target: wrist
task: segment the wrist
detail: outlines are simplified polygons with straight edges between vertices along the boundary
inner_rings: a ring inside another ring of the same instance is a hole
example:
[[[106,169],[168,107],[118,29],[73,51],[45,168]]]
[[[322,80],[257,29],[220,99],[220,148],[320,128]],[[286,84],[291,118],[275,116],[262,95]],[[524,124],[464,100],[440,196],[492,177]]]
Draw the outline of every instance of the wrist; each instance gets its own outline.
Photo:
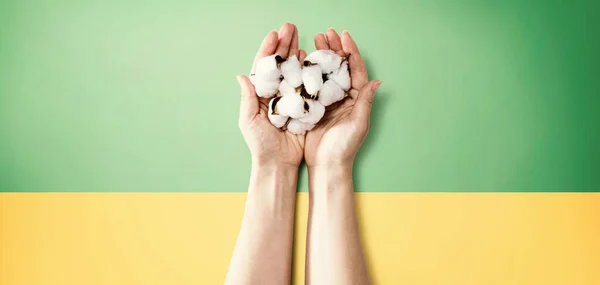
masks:
[[[289,164],[269,162],[269,163],[253,161],[251,172],[251,184],[257,186],[251,188],[260,189],[260,193],[264,193],[266,188],[267,192],[296,192],[296,188],[298,176],[298,167]]]
[[[309,173],[317,173],[329,175],[333,175],[336,173],[347,173],[352,174],[353,162],[330,162],[328,163],[319,164],[313,165],[307,165],[307,169]]]
[[[254,159],[253,157],[252,162],[252,169],[254,170],[258,169],[267,171],[288,172],[297,172],[299,167],[299,165],[297,165],[270,160],[266,160]]]

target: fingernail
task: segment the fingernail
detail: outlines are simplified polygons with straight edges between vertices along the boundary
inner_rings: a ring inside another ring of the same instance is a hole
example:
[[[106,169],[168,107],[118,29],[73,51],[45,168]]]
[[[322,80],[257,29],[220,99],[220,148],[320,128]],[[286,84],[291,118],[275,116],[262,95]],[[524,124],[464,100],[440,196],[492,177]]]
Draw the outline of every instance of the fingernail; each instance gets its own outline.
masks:
[[[372,91],[374,91],[378,90],[378,89],[380,86],[382,82],[379,80],[375,80],[375,82],[373,83],[371,87]]]

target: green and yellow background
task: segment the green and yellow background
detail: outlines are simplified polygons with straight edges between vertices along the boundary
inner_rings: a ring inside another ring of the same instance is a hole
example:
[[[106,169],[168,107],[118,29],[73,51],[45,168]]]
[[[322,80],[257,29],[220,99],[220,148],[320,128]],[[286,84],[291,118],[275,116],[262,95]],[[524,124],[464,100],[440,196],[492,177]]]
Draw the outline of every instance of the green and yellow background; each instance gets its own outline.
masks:
[[[250,156],[236,125],[240,92],[234,75],[247,74],[262,37],[288,20],[299,26],[301,47],[311,52],[313,35],[327,29],[350,30],[366,60],[371,78],[383,80],[373,107],[371,131],[358,156],[353,173],[362,238],[374,284],[600,284],[600,193],[600,157],[600,4],[596,1],[316,1],[201,1],[197,0],[149,1],[0,0],[0,278],[0,285],[61,284],[222,284],[241,221],[250,169]],[[308,199],[305,167],[300,168],[294,254],[294,284],[302,284]]]

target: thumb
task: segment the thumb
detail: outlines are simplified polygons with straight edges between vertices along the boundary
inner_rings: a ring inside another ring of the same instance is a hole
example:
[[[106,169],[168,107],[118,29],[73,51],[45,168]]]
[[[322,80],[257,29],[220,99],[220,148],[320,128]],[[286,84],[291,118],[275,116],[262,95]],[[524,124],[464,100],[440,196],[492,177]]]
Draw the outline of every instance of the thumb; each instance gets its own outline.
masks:
[[[365,85],[359,92],[356,101],[352,114],[355,119],[368,121],[369,119],[373,101],[374,99],[375,93],[380,86],[382,81],[376,80],[372,80]]]
[[[250,119],[258,113],[258,99],[256,95],[254,87],[249,78],[243,75],[238,75],[237,79],[241,89],[240,117],[240,121]]]

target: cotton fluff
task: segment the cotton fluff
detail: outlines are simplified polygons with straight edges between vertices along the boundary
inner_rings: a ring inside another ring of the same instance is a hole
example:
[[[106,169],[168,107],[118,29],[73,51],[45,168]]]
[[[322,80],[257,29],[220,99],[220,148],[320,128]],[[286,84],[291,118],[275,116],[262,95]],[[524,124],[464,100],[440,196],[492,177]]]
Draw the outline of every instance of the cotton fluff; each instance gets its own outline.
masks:
[[[279,91],[282,96],[284,96],[290,94],[295,94],[296,92],[295,88],[289,83],[287,79],[283,79],[279,85]]]
[[[304,86],[308,94],[312,95],[316,95],[323,87],[323,77],[321,69],[318,65],[312,65],[310,66],[305,66],[302,71],[302,79],[304,83]]]
[[[313,52],[305,58],[304,63],[305,66],[312,64],[317,64],[325,75],[339,68],[342,61],[342,57],[335,52],[331,50],[318,50]]]
[[[308,111],[303,117],[299,118],[299,119],[302,123],[309,124],[313,125],[320,121],[323,116],[325,112],[325,107],[320,103],[318,101],[307,99],[306,102],[308,106]]]
[[[334,71],[330,74],[329,74],[327,79],[332,80],[338,84],[344,91],[348,91],[351,87],[350,76],[348,68],[348,63],[349,62],[345,61],[341,64],[340,68]]]
[[[323,89],[321,89],[319,93],[318,102],[324,106],[328,106],[336,102],[341,100],[345,97],[345,93],[343,89],[336,82],[332,80],[327,80],[324,84]]]
[[[272,80],[266,79],[262,77],[259,77],[255,75],[256,76],[251,76],[250,79],[254,86],[255,86],[255,90],[256,94],[260,97],[269,98],[273,96],[277,93],[279,86],[280,85],[279,80]]]
[[[257,95],[261,97],[269,98],[273,96],[277,93],[280,81],[281,73],[279,66],[284,59],[281,56],[275,55],[260,58],[256,65],[255,74],[251,78],[252,83],[254,84]]]
[[[291,119],[287,126],[287,130],[292,133],[295,134],[301,135],[306,134],[306,132],[311,130],[313,129],[315,125],[308,124],[304,123],[297,119]]]
[[[269,103],[268,117],[270,121],[275,127],[280,128],[284,126],[287,122],[289,118],[290,117],[279,115],[274,113],[274,108],[278,106],[278,101],[283,97],[274,97]]]
[[[325,107],[333,103],[344,99],[346,93],[351,87],[351,81],[348,62],[331,50],[318,50],[307,56],[302,64],[295,55],[289,57],[287,61],[280,56],[275,55],[262,58],[257,61],[255,72],[250,78],[255,87],[258,96],[269,98],[278,95],[270,101],[267,115],[269,120],[276,128],[283,129],[295,134],[304,134],[314,128],[322,118],[326,111]]]
[[[304,98],[297,94],[289,94],[282,97],[277,104],[275,110],[277,114],[284,116],[288,116],[296,119],[304,116],[305,112],[305,103]]]
[[[279,64],[284,60],[281,56],[277,55],[272,55],[259,59],[256,65],[255,74],[258,78],[269,80],[280,80],[281,72],[279,68]]]
[[[295,88],[299,86],[303,83],[302,78],[302,69],[301,64],[298,59],[296,55],[289,57],[286,62],[281,63],[280,69],[285,81],[287,81],[291,86]]]

